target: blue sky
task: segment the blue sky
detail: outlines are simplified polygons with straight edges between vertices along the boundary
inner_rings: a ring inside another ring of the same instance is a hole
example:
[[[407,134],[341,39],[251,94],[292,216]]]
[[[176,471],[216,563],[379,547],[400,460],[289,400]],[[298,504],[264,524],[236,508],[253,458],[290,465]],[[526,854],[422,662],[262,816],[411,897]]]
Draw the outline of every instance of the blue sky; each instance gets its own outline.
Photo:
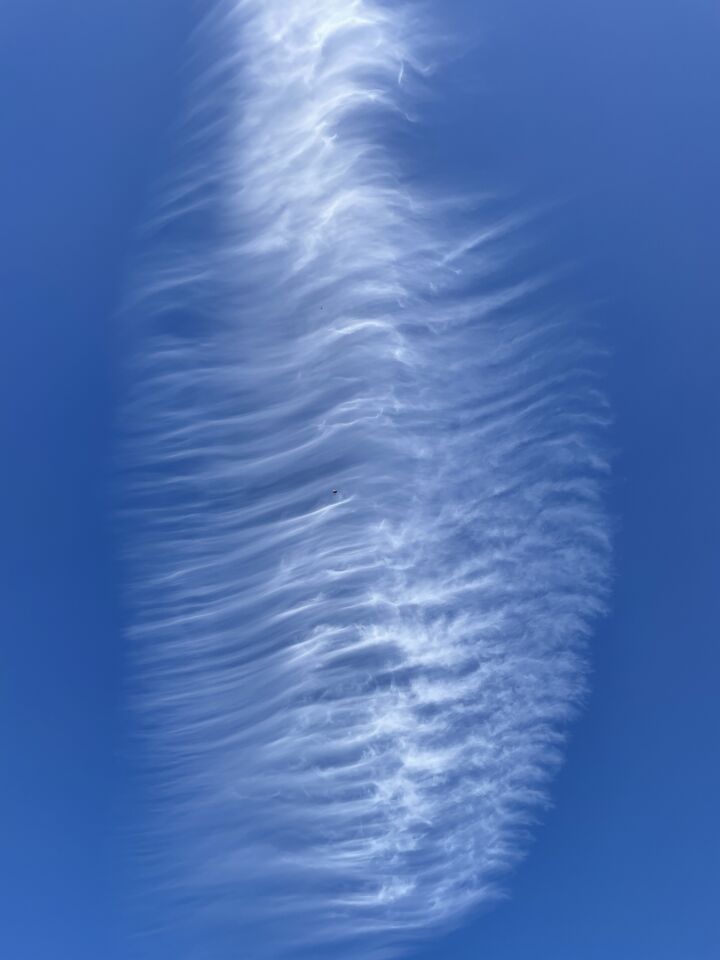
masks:
[[[471,188],[505,191],[525,207],[550,207],[533,226],[532,247],[522,254],[528,267],[566,267],[558,292],[567,308],[595,318],[608,351],[607,386],[615,418],[610,440],[616,453],[608,500],[616,531],[612,608],[593,639],[591,691],[527,857],[508,882],[509,899],[417,951],[417,958],[486,956],[503,960],[532,957],[711,960],[720,948],[713,896],[718,885],[717,762],[716,649],[718,541],[717,313],[720,283],[713,267],[718,205],[720,67],[716,52],[720,15],[710,3],[492,2],[477,8],[453,2],[448,18],[479,37],[478,52],[445,70],[434,124],[449,129],[419,159],[440,181],[460,179]],[[184,42],[195,20],[191,3],[83,3],[65,7],[45,2],[8,3],[1,44],[6,136],[2,265],[8,331],[1,411],[7,465],[2,477],[7,572],[2,577],[7,666],[2,697],[8,775],[0,804],[8,838],[0,930],[5,954],[14,958],[125,958],[134,954],[122,935],[123,845],[115,830],[126,789],[123,758],[123,621],[116,537],[109,519],[107,488],[116,433],[117,309],[156,179],[172,164],[170,129],[182,110]]]

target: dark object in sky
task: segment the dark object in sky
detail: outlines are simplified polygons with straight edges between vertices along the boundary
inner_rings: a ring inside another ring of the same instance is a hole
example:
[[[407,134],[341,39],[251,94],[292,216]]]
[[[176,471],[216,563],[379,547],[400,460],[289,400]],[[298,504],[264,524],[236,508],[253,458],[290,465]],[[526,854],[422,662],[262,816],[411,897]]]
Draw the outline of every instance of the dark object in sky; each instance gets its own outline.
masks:
[[[338,494],[338,490],[337,489],[333,489],[332,492],[333,495],[337,495]]]

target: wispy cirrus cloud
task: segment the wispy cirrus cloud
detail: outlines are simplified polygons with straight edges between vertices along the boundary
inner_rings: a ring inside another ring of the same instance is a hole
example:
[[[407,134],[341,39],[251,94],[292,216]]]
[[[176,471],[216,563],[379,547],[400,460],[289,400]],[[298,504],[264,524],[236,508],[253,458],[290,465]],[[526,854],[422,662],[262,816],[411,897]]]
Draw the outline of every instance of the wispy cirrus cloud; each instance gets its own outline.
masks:
[[[218,58],[202,87],[213,147],[170,199],[172,216],[204,211],[214,219],[213,240],[200,250],[165,252],[143,288],[147,325],[131,415],[138,515],[134,629],[149,766],[161,816],[151,839],[177,892],[211,923],[258,933],[248,956],[281,955],[343,942],[343,956],[370,956],[451,920],[495,893],[496,879],[521,853],[523,829],[559,756],[563,728],[583,689],[583,641],[602,604],[609,545],[598,485],[605,468],[596,440],[605,416],[583,353],[568,332],[522,315],[528,283],[490,292],[492,231],[468,231],[467,216],[410,184],[391,140],[405,118],[419,74],[420,27],[409,11],[366,0],[239,0],[220,4],[204,31]]]

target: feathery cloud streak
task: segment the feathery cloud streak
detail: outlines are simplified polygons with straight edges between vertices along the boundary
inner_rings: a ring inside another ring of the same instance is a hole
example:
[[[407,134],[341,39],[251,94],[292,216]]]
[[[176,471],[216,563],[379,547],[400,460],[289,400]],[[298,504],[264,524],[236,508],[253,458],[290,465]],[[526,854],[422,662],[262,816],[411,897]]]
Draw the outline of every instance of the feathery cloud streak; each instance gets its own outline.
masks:
[[[450,920],[493,894],[496,878],[520,853],[523,828],[558,757],[563,728],[583,688],[582,644],[603,599],[608,547],[598,483],[605,468],[596,440],[605,416],[584,356],[567,332],[522,316],[523,285],[490,294],[481,287],[491,268],[486,234],[470,234],[457,208],[410,186],[390,141],[403,124],[418,67],[419,29],[407,10],[367,0],[240,0],[220,4],[206,32],[220,54],[204,83],[215,147],[171,198],[174,215],[211,211],[215,238],[200,252],[165,251],[143,294],[148,323],[133,410],[137,502],[142,520],[136,549],[135,632],[149,763],[161,815],[154,836],[176,890],[221,926],[258,931],[252,957],[345,941],[343,956],[369,956]]]

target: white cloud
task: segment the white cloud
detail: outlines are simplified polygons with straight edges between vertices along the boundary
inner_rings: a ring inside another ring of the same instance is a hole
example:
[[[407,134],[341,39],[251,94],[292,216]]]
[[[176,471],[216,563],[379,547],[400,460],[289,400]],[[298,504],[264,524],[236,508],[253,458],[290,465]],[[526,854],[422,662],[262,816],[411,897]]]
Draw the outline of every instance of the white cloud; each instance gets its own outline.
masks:
[[[522,297],[533,284],[481,294],[494,228],[463,232],[456,206],[436,202],[408,185],[389,145],[388,129],[405,116],[418,63],[408,11],[365,0],[243,0],[222,3],[205,32],[220,56],[203,89],[218,126],[202,166],[174,196],[178,214],[204,207],[217,219],[216,241],[201,254],[170,255],[143,290],[148,315],[190,305],[202,321],[182,338],[149,322],[133,410],[136,487],[144,531],[137,534],[134,636],[140,655],[138,703],[148,723],[146,746],[161,815],[151,837],[176,888],[244,936],[261,929],[264,945],[231,955],[278,957],[296,947],[344,939],[343,956],[369,956],[452,919],[494,894],[496,878],[522,851],[522,831],[558,758],[563,726],[583,689],[582,647],[590,619],[600,610],[609,549],[598,484],[604,465],[595,440],[605,414],[576,350],[558,355],[567,336],[522,315]]]

